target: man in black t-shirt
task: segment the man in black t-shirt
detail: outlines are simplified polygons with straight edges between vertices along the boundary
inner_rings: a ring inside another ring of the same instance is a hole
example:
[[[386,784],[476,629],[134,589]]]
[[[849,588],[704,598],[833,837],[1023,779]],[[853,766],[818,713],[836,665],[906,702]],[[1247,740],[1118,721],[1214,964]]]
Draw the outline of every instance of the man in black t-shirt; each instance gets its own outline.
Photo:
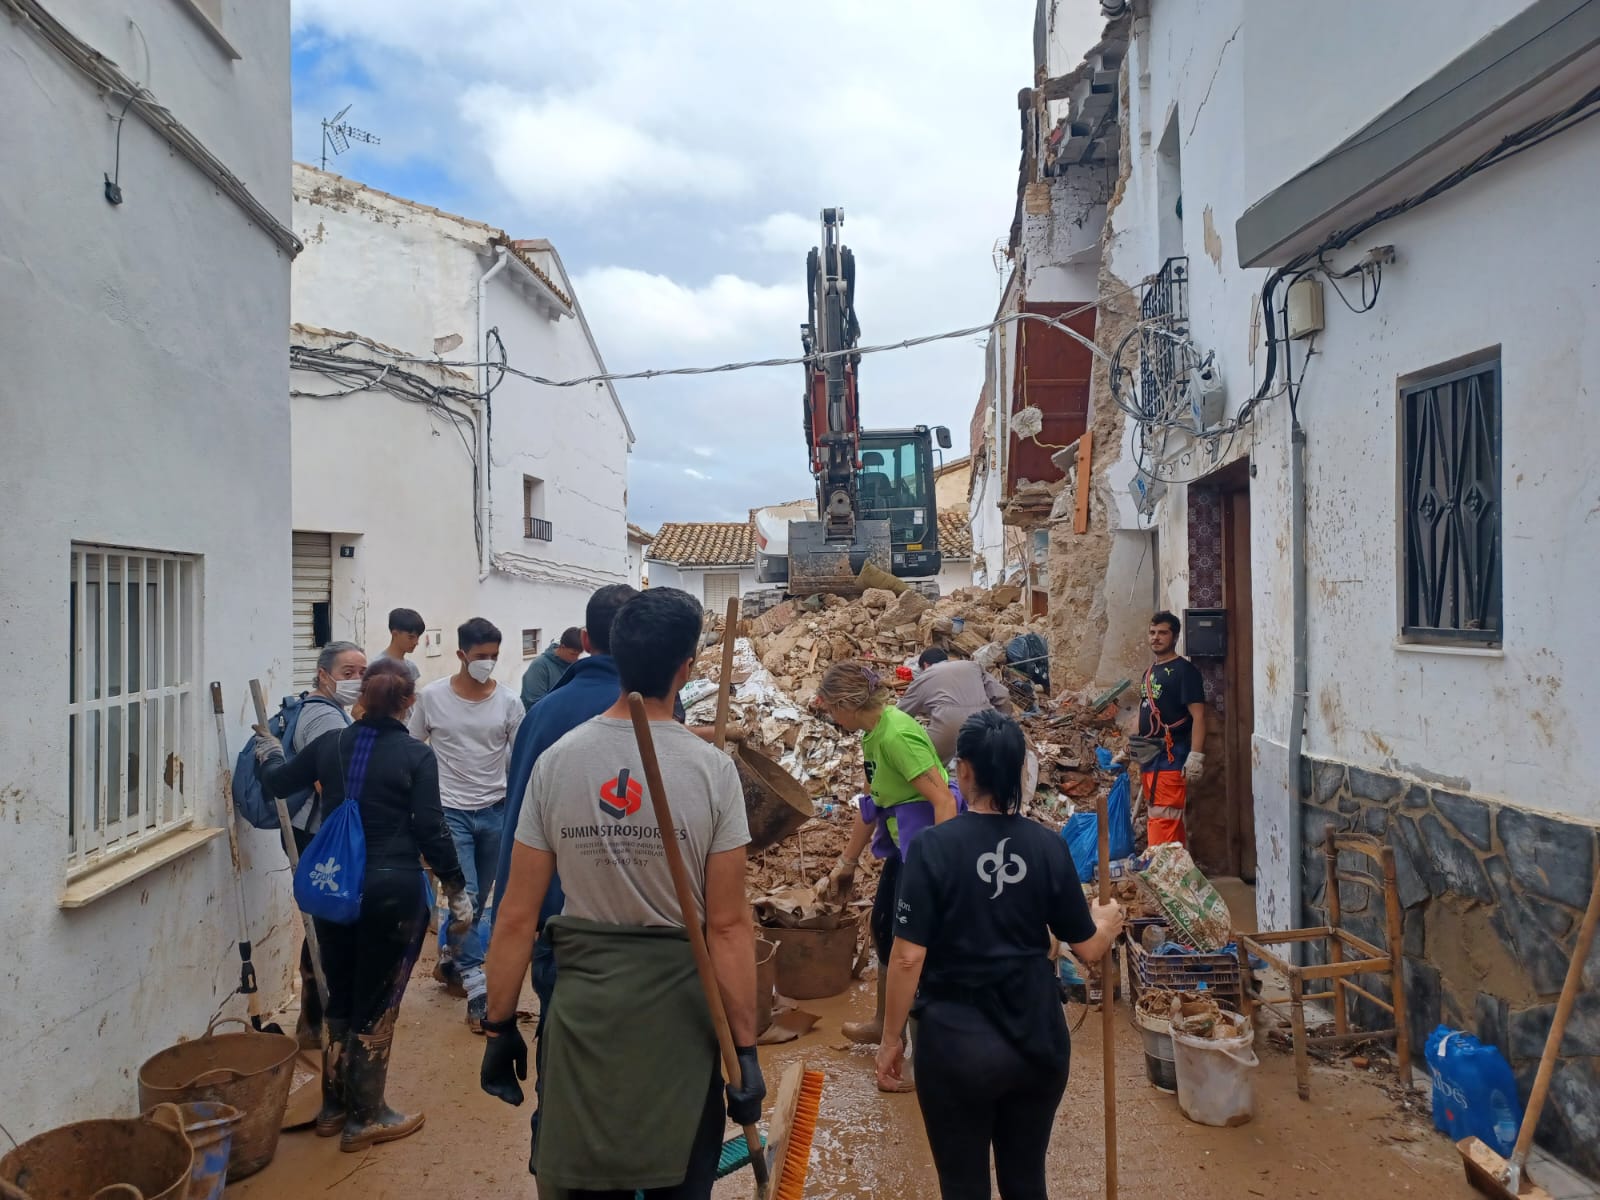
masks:
[[[1142,763],[1142,785],[1149,808],[1148,845],[1175,841],[1186,845],[1185,815],[1188,783],[1199,779],[1204,765],[1204,746],[1206,714],[1203,680],[1198,668],[1175,652],[1181,623],[1177,616],[1164,610],[1151,617],[1149,641],[1155,660],[1144,676],[1140,687],[1139,735],[1155,744],[1154,755]]]

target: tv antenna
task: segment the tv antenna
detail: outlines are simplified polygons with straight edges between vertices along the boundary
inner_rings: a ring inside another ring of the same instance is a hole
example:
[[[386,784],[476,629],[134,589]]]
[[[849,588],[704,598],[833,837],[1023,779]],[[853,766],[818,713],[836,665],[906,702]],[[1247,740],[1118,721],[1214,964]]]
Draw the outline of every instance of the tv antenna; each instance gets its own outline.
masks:
[[[324,171],[327,167],[330,147],[335,157],[347,151],[351,141],[373,144],[380,144],[380,138],[371,132],[352,126],[343,120],[353,105],[347,105],[336,115],[321,121],[323,132],[321,166]]]

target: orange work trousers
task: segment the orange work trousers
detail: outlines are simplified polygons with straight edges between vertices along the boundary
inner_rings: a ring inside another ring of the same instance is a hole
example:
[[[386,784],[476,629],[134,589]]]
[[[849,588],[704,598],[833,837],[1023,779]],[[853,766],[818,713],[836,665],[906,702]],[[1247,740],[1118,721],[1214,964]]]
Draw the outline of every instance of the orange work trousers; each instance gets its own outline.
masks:
[[[1180,768],[1142,772],[1142,784],[1149,812],[1148,825],[1148,843],[1150,847],[1169,842],[1187,844],[1185,817],[1187,793],[1187,781]]]

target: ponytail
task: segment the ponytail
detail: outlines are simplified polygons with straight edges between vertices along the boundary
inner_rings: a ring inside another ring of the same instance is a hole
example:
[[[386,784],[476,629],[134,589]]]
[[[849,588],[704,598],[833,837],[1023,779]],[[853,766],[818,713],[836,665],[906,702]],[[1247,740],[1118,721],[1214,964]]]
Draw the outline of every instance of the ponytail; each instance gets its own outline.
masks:
[[[1026,744],[1022,731],[1015,721],[991,709],[977,712],[965,721],[957,735],[956,756],[970,767],[979,790],[991,800],[999,812],[1009,815],[1018,812],[1021,806],[1022,776],[1026,755]]]

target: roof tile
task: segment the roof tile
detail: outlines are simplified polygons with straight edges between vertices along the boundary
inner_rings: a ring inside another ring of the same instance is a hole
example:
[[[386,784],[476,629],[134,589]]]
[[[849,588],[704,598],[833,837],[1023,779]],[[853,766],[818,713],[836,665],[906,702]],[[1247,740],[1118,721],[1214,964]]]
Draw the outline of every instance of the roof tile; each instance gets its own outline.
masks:
[[[680,566],[741,565],[754,564],[754,538],[751,522],[666,523],[662,525],[647,555],[650,560],[674,563]]]

